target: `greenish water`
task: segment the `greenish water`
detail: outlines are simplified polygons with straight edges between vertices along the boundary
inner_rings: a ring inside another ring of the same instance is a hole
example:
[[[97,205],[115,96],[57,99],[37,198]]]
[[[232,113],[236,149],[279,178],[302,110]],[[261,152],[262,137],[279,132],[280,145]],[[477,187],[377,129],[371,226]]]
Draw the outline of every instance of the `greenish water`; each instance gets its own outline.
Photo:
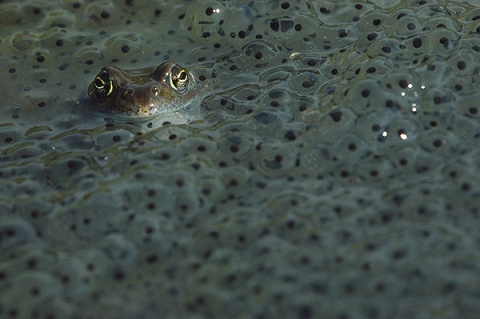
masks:
[[[0,318],[159,318],[272,318],[476,318],[479,310],[479,172],[478,140],[480,136],[478,78],[480,50],[480,5],[475,1],[262,1],[196,1],[0,1],[0,306]],[[76,102],[103,66],[114,65],[128,70],[154,66],[171,59],[190,69],[205,88],[184,110],[185,122],[168,124],[168,114],[146,119],[100,113]]]

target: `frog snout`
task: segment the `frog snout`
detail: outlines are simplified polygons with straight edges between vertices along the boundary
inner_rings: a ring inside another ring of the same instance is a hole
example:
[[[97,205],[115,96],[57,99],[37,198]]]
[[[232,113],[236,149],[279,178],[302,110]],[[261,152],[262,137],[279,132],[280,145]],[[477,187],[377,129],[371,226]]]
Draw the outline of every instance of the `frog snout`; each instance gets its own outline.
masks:
[[[154,96],[155,96],[158,91],[158,88],[152,87],[150,88],[132,89],[126,88],[121,94],[121,99],[130,104],[141,106],[144,105],[150,105]]]

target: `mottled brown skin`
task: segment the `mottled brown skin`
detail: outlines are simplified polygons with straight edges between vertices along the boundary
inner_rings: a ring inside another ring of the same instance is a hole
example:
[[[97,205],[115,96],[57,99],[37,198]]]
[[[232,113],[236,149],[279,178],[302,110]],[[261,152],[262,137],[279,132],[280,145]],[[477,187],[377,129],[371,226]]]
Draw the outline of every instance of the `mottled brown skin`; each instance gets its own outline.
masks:
[[[186,102],[195,95],[195,86],[193,78],[188,71],[176,63],[176,62],[163,62],[159,67],[151,67],[142,69],[125,71],[115,67],[104,67],[98,74],[88,88],[87,93],[91,100],[90,103],[100,110],[145,116],[150,116],[160,113],[177,111],[186,105]]]

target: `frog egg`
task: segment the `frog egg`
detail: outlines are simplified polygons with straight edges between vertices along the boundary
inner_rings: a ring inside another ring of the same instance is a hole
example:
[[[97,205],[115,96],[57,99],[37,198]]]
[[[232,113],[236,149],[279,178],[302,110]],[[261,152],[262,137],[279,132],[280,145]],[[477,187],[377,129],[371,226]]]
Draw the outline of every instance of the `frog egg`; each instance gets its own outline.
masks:
[[[129,33],[127,34],[118,34],[109,38],[105,41],[104,45],[108,53],[107,58],[113,58],[118,56],[122,57],[127,55],[131,57],[141,55],[142,52],[141,47],[144,40],[135,35]]]
[[[107,132],[99,134],[95,137],[95,143],[99,149],[103,149],[108,148],[114,145],[123,141],[130,141],[134,138],[132,132],[125,130],[116,130],[113,132]]]
[[[294,171],[296,166],[298,165],[297,159],[298,151],[290,152],[288,151],[279,144],[273,143],[261,143],[256,148],[259,159],[257,165],[259,170],[274,175],[281,174],[280,172],[285,168]]]
[[[371,11],[369,5],[358,4],[356,5],[351,4],[340,8],[334,2],[330,1],[329,2],[315,3],[313,6],[316,16],[322,24],[329,26],[337,26],[346,25],[350,23],[355,22],[359,20],[359,16],[362,12],[366,12]]]
[[[463,50],[455,54],[450,57],[453,66],[452,68],[455,73],[461,77],[473,77],[476,71],[475,66],[478,62],[478,58],[473,54],[472,55],[471,50],[464,50],[468,52],[462,52]]]
[[[458,100],[458,111],[465,115],[465,116],[473,118],[477,118],[479,116],[478,103],[477,105],[478,98],[477,94],[476,94],[465,97],[460,97]]]
[[[11,130],[9,131],[6,130],[2,131],[0,136],[0,140],[4,149],[8,147],[9,145],[13,145],[18,141],[22,139],[22,134],[16,130]]]
[[[324,79],[323,75],[316,72],[305,71],[301,71],[296,75],[292,78],[292,88],[294,91],[298,91],[302,92],[307,95],[315,95]]]
[[[5,27],[8,27],[17,25],[21,20],[20,17],[26,12],[22,12],[22,6],[18,4],[11,3],[9,4],[5,4],[2,8],[1,17]],[[36,13],[40,13],[40,9],[38,7],[35,11]],[[33,15],[33,10],[29,12]]]
[[[86,27],[90,28],[110,26],[117,26],[123,22],[123,20],[118,9],[113,5],[108,5],[95,3],[91,3],[93,4],[86,5],[83,11],[87,18],[88,24],[87,22]]]
[[[308,4],[302,2],[292,1],[283,1],[279,3],[271,2],[265,4],[259,3],[253,3],[249,4],[249,7],[253,8],[256,13],[260,16],[265,16],[269,15],[274,16],[298,16],[298,12],[304,12],[308,11]]]
[[[398,36],[403,37],[408,37],[412,35],[417,35],[419,34],[419,30],[424,30],[423,23],[419,21],[420,20],[415,17],[410,15],[408,11],[404,13],[406,14],[399,18],[399,15],[397,18],[398,22],[395,22],[395,32]]]
[[[459,31],[459,25],[456,20],[440,15],[436,16],[435,15],[430,19],[428,19],[425,23],[425,28],[428,30],[438,29],[443,28],[457,32]]]
[[[216,1],[196,1],[195,4],[190,7],[185,17],[185,23],[187,23],[189,28],[193,34],[199,37],[202,36],[207,37],[211,34],[215,33],[220,29],[220,25],[224,23],[223,19],[228,9],[223,5]]]
[[[0,230],[3,239],[1,243],[4,255],[11,253],[23,245],[28,245],[31,241],[31,243],[35,243],[36,235],[35,231],[31,225],[27,221],[17,220],[7,220],[3,219],[1,223]]]
[[[11,43],[12,41],[12,47],[17,50],[21,52],[21,51],[25,51],[30,50],[30,49],[35,47],[38,42],[38,38],[36,35],[28,34],[27,35],[23,34],[17,34],[12,37]]]
[[[95,47],[91,46],[93,47],[84,47],[78,50],[77,50],[75,54],[78,60],[78,62],[83,63],[89,65],[96,63],[100,63],[100,62],[103,58],[103,53],[97,48],[99,47]]]

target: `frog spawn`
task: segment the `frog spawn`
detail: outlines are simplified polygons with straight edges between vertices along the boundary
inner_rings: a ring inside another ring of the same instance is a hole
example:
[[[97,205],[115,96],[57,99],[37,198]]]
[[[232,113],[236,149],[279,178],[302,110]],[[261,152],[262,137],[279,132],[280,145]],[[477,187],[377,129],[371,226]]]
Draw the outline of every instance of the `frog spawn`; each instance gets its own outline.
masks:
[[[156,24],[156,15],[183,27],[174,31],[190,36],[192,49],[182,53],[173,42],[171,52],[160,50],[146,30],[143,36],[113,35],[112,26],[119,22],[141,23],[127,12],[143,12],[134,0],[130,5],[95,7],[89,27],[103,29],[78,44],[81,60],[54,58],[76,45],[66,41],[59,48],[55,32],[51,39],[42,43],[14,41],[2,72],[12,80],[12,92],[26,92],[24,98],[6,102],[2,142],[0,241],[1,248],[0,274],[1,306],[4,317],[94,317],[100,313],[110,317],[149,318],[161,311],[167,315],[220,317],[225,313],[263,318],[280,317],[380,318],[395,315],[406,317],[474,317],[478,311],[475,299],[478,227],[477,138],[476,72],[478,44],[476,11],[470,6],[456,19],[437,10],[439,1],[417,2],[382,8],[353,3],[341,8],[333,2],[316,3],[314,12],[299,2],[266,3],[265,8],[253,8],[242,2],[219,5],[221,18],[202,24],[217,3],[197,1],[192,6],[206,9],[193,11],[186,7],[151,9],[147,21]],[[55,110],[55,99],[64,102],[76,97],[100,66],[114,62],[133,67],[145,60],[151,66],[174,55],[199,64],[199,80],[212,86],[212,92],[201,102],[204,121],[183,125],[140,124],[101,118],[85,123],[63,109],[57,118],[39,111]],[[31,66],[37,66],[29,91],[19,83]],[[65,9],[65,32],[74,27],[67,23],[72,10],[88,10],[82,5]],[[27,105],[41,116],[42,125],[28,119]],[[61,83],[64,67],[80,76]],[[20,48],[30,60],[24,67],[17,62]],[[35,21],[41,25],[48,21],[46,7]],[[423,310],[413,306],[419,299],[427,305]],[[172,39],[171,28],[158,38]],[[313,35],[315,27],[325,31],[326,36]],[[265,17],[260,10],[271,10],[271,16]],[[100,42],[102,50],[90,49]],[[53,90],[59,84],[68,90]],[[12,28],[22,28],[12,20]],[[138,43],[145,51],[134,49]]]

